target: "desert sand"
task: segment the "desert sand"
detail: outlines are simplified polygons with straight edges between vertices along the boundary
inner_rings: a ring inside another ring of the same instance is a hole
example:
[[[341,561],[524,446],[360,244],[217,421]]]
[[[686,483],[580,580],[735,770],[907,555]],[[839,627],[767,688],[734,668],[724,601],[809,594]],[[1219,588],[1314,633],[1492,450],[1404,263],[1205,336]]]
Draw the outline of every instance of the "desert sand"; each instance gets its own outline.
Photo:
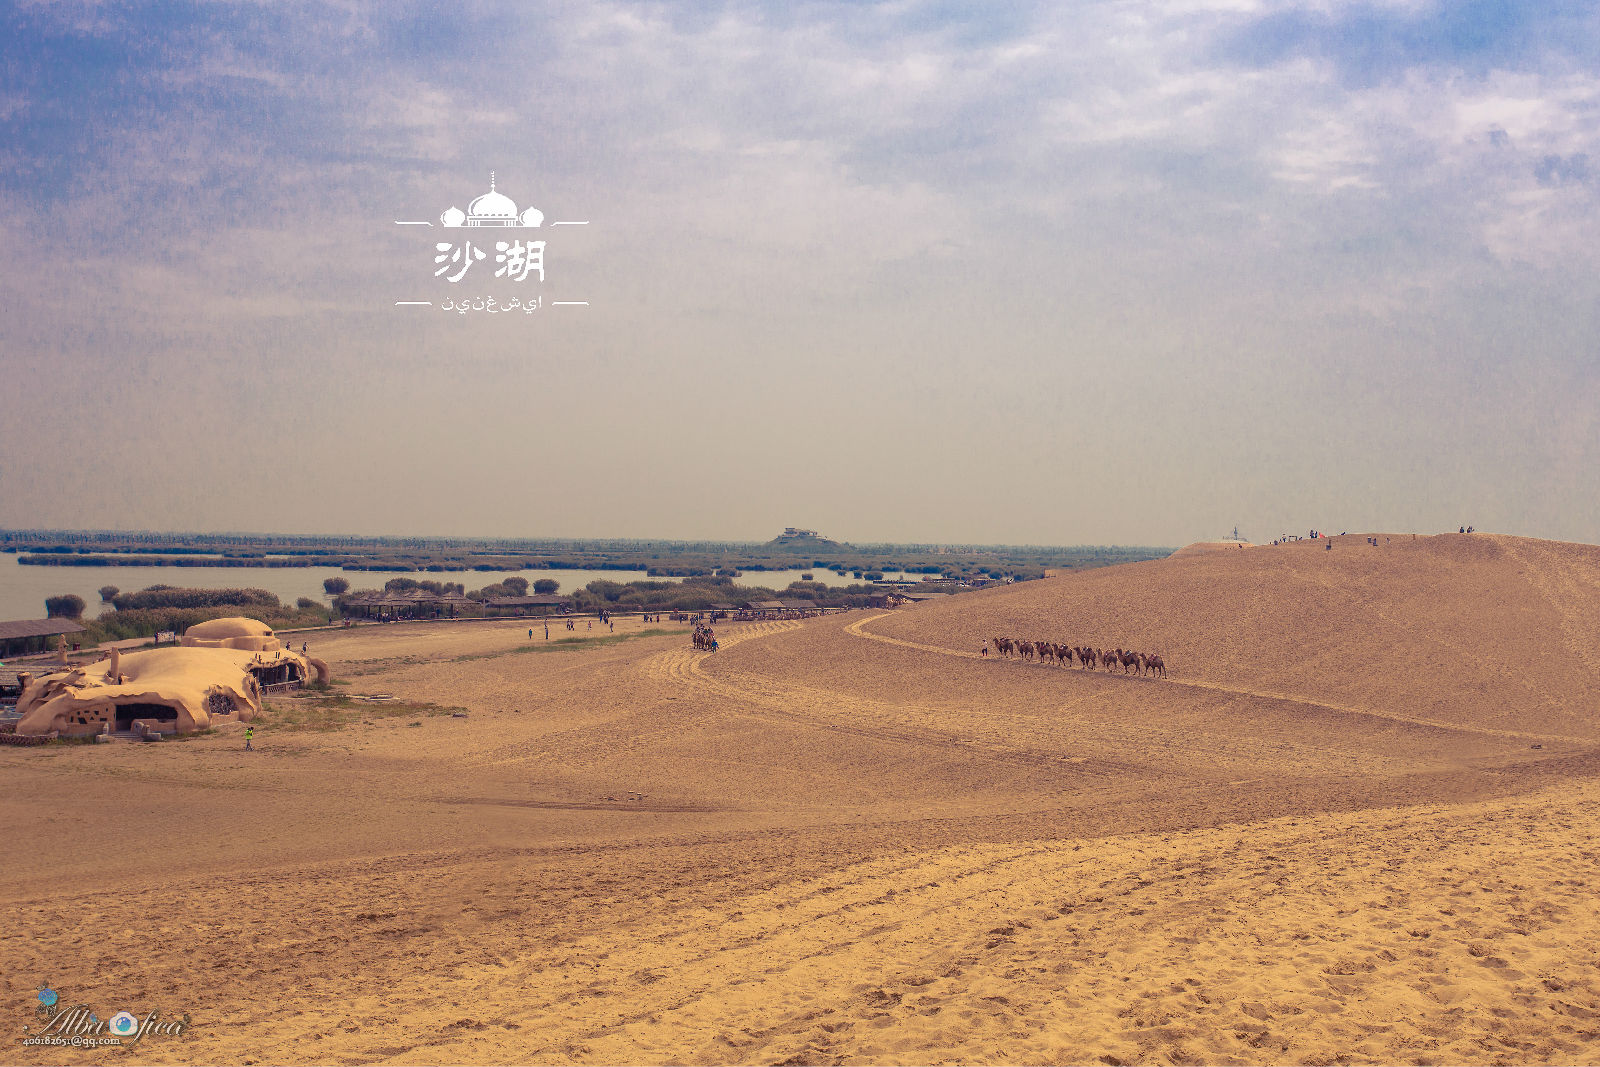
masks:
[[[1600,548],[1505,537],[1354,534],[1340,539],[1203,552],[976,592],[908,609],[719,628],[720,653],[694,653],[681,633],[546,650],[524,623],[405,624],[308,635],[345,694],[398,698],[340,709],[337,728],[309,728],[308,700],[273,698],[249,754],[234,730],[163,744],[0,749],[10,853],[0,869],[0,981],[15,1062],[430,1063],[1560,1063],[1600,1061],[1600,908]],[[41,982],[75,1004],[192,1014],[192,1029],[119,1050],[40,1049],[19,1044]],[[1125,677],[979,656],[996,634],[1162,653],[1170,678]]]

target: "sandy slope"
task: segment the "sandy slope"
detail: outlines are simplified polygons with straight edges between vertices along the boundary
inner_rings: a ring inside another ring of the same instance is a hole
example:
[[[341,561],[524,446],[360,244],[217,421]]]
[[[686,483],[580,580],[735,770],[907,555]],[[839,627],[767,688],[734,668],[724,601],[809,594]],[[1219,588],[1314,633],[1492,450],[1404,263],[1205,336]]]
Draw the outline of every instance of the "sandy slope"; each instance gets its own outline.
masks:
[[[1160,653],[1178,679],[1484,728],[1600,739],[1600,547],[1478,534],[1417,538],[1380,535],[1376,549],[1356,534],[1331,539],[1266,546],[1134,564],[989,591],[907,612],[874,632],[972,651],[996,634]]]
[[[525,653],[527,628],[504,624],[373,627],[312,641],[351,690],[466,707],[469,717],[408,716],[321,734],[263,728],[261,753],[244,754],[232,735],[161,745],[0,751],[4,815],[19,845],[1,871],[0,991],[18,1039],[40,981],[107,1012],[123,1006],[193,1012],[192,1036],[149,1040],[131,1052],[11,1049],[18,1062],[1583,1062],[1600,1058],[1594,882],[1600,875],[1600,744],[1595,739],[1597,550],[1477,535],[1367,547],[1357,535],[1327,550],[1263,546],[1072,575],[905,610],[731,629],[713,658],[668,635],[570,651]],[[982,660],[975,650],[993,631],[1161,649],[1175,665],[1169,682]]]

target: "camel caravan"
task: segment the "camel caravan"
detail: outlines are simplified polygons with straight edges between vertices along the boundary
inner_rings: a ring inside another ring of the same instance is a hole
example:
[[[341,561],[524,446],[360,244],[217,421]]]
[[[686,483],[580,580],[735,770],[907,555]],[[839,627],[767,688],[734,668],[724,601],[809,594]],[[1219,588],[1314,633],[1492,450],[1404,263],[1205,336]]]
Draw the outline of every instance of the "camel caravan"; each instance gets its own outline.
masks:
[[[1036,659],[1047,664],[1053,660],[1061,666],[1070,666],[1076,656],[1081,669],[1095,669],[1101,666],[1110,671],[1120,668],[1122,673],[1167,677],[1167,669],[1162,656],[1120,649],[1104,650],[1039,641],[994,637],[993,643],[998,654],[1005,658],[1017,657],[1024,660]],[[986,646],[983,651],[985,656],[989,653]]]

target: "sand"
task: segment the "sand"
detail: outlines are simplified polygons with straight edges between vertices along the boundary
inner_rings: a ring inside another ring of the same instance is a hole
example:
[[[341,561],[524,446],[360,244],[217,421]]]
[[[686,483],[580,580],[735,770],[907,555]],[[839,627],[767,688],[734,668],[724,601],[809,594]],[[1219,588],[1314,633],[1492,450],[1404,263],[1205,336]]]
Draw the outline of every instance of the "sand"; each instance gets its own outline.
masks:
[[[467,715],[374,712],[339,730],[291,730],[268,714],[250,754],[234,732],[163,744],[0,749],[12,857],[1,869],[0,976],[18,1062],[919,1063],[933,1062],[1544,1063],[1600,1060],[1595,882],[1600,859],[1600,549],[1480,535],[1366,542],[1350,538],[1194,554],[983,591],[909,609],[724,628],[714,657],[669,634],[530,655],[526,623],[406,624],[310,636],[345,691],[464,708]],[[70,1003],[192,1013],[192,1031],[112,1052],[21,1047],[34,991],[46,980]],[[1165,681],[979,658],[979,644],[995,634],[1159,650],[1173,668]]]

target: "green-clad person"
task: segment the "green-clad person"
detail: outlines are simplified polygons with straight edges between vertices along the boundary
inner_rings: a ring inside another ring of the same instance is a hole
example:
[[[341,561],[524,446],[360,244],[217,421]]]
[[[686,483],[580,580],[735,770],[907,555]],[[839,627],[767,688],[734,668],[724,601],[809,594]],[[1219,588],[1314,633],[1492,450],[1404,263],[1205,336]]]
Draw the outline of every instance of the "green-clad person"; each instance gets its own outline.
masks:
[[[253,743],[254,730],[253,726],[247,726],[244,734],[245,740],[245,751],[253,751],[252,741]]]

